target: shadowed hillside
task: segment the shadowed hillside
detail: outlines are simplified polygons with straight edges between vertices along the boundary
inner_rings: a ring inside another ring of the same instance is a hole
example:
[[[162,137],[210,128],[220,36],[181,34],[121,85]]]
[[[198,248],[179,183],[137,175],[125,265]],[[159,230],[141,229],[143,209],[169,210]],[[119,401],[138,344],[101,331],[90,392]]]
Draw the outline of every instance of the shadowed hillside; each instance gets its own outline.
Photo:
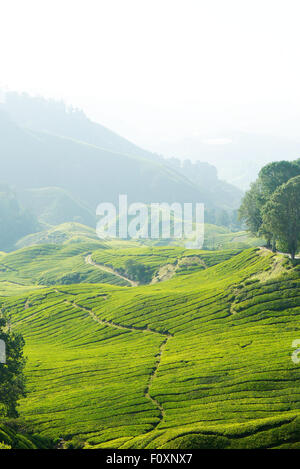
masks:
[[[14,93],[7,93],[5,103],[1,105],[0,132],[4,131],[0,149],[11,159],[11,165],[5,165],[3,176],[3,180],[20,188],[35,188],[47,186],[57,186],[65,189],[94,209],[100,201],[115,201],[118,193],[127,193],[130,200],[146,202],[175,202],[204,202],[208,208],[224,208],[230,211],[238,206],[242,193],[236,187],[219,180],[215,171],[211,180],[211,170],[204,165],[201,169],[202,174],[195,180],[180,168],[174,168],[168,160],[140,148],[106,128],[89,120],[81,111],[65,108],[64,104]],[[21,181],[14,172],[15,164],[19,164],[23,177]],[[28,168],[35,168],[34,174],[28,172]],[[11,120],[9,124],[7,117]]]

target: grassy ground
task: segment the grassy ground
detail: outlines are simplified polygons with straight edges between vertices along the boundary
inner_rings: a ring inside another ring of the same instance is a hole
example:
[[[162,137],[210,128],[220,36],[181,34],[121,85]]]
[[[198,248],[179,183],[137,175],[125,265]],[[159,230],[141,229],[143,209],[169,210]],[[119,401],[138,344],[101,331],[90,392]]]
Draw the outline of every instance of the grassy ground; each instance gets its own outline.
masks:
[[[168,281],[132,288],[106,284],[80,284],[53,286],[1,300],[3,310],[11,315],[13,326],[23,334],[26,340],[28,395],[20,404],[21,415],[43,436],[67,440],[78,439],[87,447],[146,448],[257,447],[297,446],[299,441],[300,395],[299,391],[300,367],[291,361],[292,341],[300,337],[300,272],[285,260],[278,269],[278,256],[252,249],[241,252],[189,252],[190,256],[199,255],[203,261],[201,269],[173,277]],[[172,253],[162,248],[158,252],[143,248],[138,255],[155,270],[165,261],[177,262],[188,254],[175,248]],[[100,256],[99,251],[92,253],[95,260],[111,264],[116,257],[104,249]],[[118,269],[130,254],[120,253],[113,266]]]

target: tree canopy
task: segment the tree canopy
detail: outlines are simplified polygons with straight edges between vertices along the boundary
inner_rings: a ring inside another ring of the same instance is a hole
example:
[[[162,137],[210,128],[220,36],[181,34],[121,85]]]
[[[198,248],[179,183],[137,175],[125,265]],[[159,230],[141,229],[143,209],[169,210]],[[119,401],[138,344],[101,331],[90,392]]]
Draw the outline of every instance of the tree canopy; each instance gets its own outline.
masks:
[[[138,263],[133,260],[129,259],[125,262],[125,266],[126,272],[129,278],[133,280],[137,281],[142,284],[146,284],[150,281],[152,276],[151,269],[143,264]]]
[[[246,193],[243,199],[239,212],[239,216],[246,224],[250,232],[257,236],[263,236],[266,240],[270,248],[272,242],[274,250],[277,241],[286,247],[293,259],[299,246],[300,229],[298,208],[300,204],[300,159],[294,162],[281,161],[268,164],[262,168],[257,179]]]
[[[266,165],[262,168],[259,174],[259,179],[263,193],[264,193],[265,197],[271,196],[275,191],[276,189],[289,180],[294,177],[300,175],[300,166],[296,162],[282,161],[273,162]]]
[[[262,212],[263,226],[285,245],[292,258],[294,258],[298,248],[300,240],[300,175],[291,179],[286,183],[278,187],[269,200],[264,206]]]

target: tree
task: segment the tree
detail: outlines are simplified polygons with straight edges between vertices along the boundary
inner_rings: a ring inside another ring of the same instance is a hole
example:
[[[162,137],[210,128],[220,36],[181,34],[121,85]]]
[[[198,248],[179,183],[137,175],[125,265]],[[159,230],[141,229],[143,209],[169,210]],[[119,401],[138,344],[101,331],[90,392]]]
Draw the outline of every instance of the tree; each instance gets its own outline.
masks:
[[[287,246],[288,251],[291,255],[292,259],[294,259],[300,242],[300,175],[291,179],[286,183],[277,188],[269,200],[263,208],[262,213],[263,226],[266,231],[272,232],[277,240],[283,243]]]
[[[295,162],[291,162],[282,160],[284,161],[273,162],[266,165],[262,168],[259,174],[259,179],[262,191],[265,197],[268,197],[272,195],[278,187],[285,183],[292,178],[300,175],[300,169],[299,165]]]
[[[0,415],[11,418],[18,417],[17,404],[19,398],[25,396],[25,381],[23,372],[25,364],[25,360],[23,355],[24,339],[20,334],[11,332],[7,324],[7,320],[2,316],[0,319],[0,340],[4,341],[6,350],[6,363],[0,363]]]
[[[256,236],[261,236],[265,238],[267,242],[267,246],[270,247],[273,245],[273,250],[276,250],[276,244],[274,235],[267,224],[263,223],[262,214],[264,206],[270,199],[275,191],[289,180],[300,175],[300,165],[296,162],[280,161],[267,164],[262,168],[256,181],[251,186],[250,190],[246,192],[239,210],[239,218],[245,222],[250,232]]]

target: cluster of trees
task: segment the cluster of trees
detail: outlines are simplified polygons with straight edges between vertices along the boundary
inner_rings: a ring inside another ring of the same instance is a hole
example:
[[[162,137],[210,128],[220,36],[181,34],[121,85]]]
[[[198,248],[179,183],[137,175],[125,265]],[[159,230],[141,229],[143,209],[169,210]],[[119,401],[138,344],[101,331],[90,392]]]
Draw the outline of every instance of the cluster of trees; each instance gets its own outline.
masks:
[[[128,259],[125,263],[125,270],[127,275],[130,279],[138,282],[141,284],[146,284],[150,282],[152,277],[152,273],[150,267],[143,265],[145,264],[138,263],[130,259]]]
[[[205,222],[210,224],[214,224],[214,225],[226,227],[233,231],[238,231],[242,229],[242,223],[239,219],[238,210],[228,210],[220,208],[205,208]]]
[[[3,417],[14,418],[18,417],[17,404],[19,398],[25,396],[25,381],[23,372],[25,364],[25,359],[23,355],[24,339],[20,334],[10,331],[7,320],[3,317],[0,317],[0,338],[5,344],[6,354],[6,359],[5,363],[0,363],[0,416]]]
[[[275,162],[268,164],[262,168],[256,181],[252,184],[250,189],[244,196],[239,212],[239,216],[246,224],[250,232],[254,235],[264,237],[268,247],[272,247],[275,252],[278,247],[283,250],[289,252],[293,260],[299,248],[300,242],[300,159],[293,162],[283,161]]]

